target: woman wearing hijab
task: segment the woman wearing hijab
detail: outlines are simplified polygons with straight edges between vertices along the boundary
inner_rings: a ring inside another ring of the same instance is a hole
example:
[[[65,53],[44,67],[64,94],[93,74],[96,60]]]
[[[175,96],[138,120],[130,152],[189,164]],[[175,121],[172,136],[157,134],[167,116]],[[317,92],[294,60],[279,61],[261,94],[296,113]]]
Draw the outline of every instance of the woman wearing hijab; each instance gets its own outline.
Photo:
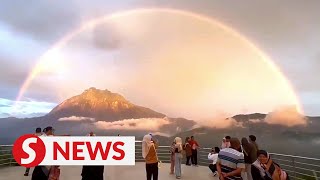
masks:
[[[251,144],[249,142],[247,138],[242,138],[241,142],[242,146],[242,150],[244,155],[245,167],[246,179],[251,180],[252,180],[251,171],[251,164],[255,161],[256,153],[258,152],[254,151],[254,146]]]
[[[146,164],[146,170],[147,180],[151,180],[153,177],[153,180],[158,180],[158,162],[159,162],[156,151],[157,145],[153,142],[152,137],[150,134],[148,134],[144,136],[142,143],[142,156],[145,160]]]
[[[176,137],[174,141],[175,143],[175,174],[177,179],[180,179],[181,177],[181,170],[182,154],[182,149],[183,151],[182,144],[182,139],[180,137]]]
[[[282,170],[278,164],[274,163],[268,153],[264,150],[259,150],[257,154],[258,158],[253,164],[252,163],[251,170],[252,178],[255,180],[289,180],[289,177],[286,172]]]
[[[229,136],[227,136],[223,138],[222,142],[221,149],[228,148],[230,147],[230,141],[231,137]]]

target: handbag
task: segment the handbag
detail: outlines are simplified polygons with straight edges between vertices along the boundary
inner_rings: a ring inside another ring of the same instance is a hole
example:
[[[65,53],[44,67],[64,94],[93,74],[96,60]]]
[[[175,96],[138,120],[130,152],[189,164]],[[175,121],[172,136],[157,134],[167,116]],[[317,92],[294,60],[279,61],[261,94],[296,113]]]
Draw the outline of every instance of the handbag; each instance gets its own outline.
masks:
[[[153,147],[156,153],[155,152],[158,163],[158,167],[160,170],[162,162],[159,160],[157,153],[157,151],[154,145],[153,146]]]
[[[60,174],[60,170],[59,166],[52,166],[50,170],[49,176],[48,180],[59,180]]]

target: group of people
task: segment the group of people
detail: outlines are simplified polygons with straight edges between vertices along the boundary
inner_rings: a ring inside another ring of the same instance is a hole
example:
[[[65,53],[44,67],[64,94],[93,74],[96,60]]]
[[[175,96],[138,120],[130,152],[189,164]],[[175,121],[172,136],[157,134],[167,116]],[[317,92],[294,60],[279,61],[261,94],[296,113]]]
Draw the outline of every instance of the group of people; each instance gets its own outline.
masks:
[[[59,166],[36,166],[33,171],[31,180],[58,180],[60,176],[60,170]],[[104,166],[83,166],[81,174],[82,178],[82,180],[103,180],[104,172]],[[40,127],[36,128],[35,135],[38,136],[58,136],[54,134],[55,130],[51,126],[47,126],[42,132]],[[26,172],[25,170],[24,176],[29,176],[29,174],[30,168],[26,168]],[[90,132],[87,136],[95,136],[94,132]],[[68,135],[58,135],[61,136],[70,136]]]
[[[181,179],[181,168],[182,160],[185,153],[185,155],[186,160],[185,165],[189,166],[193,165],[194,166],[198,166],[197,157],[197,150],[199,146],[198,142],[194,139],[194,136],[191,136],[191,138],[187,137],[184,144],[183,145],[182,140],[180,137],[176,137],[172,143],[172,144],[170,148],[170,154],[171,154],[170,158],[171,166],[170,170],[170,174],[175,174],[177,179]]]
[[[286,172],[282,170],[280,166],[272,160],[269,154],[265,150],[261,150],[256,142],[256,137],[253,135],[249,135],[249,140],[246,138],[242,138],[241,141],[237,138],[227,136],[223,139],[221,147],[214,147],[208,155],[208,159],[213,161],[209,166],[214,176],[219,175],[219,180],[289,180],[289,177]],[[191,138],[187,137],[184,144],[179,136],[175,138],[170,148],[171,162],[170,174],[175,174],[177,179],[181,179],[181,166],[184,153],[187,167],[191,165],[197,166],[197,152],[199,145],[192,135]],[[146,170],[147,180],[158,180],[158,170],[161,164],[158,158],[157,153],[158,144],[153,138],[151,134],[148,134],[144,136],[142,143],[142,155],[146,162]]]
[[[211,152],[208,155],[208,159],[214,161],[209,166],[210,169],[215,177],[218,173],[220,180],[281,180],[288,180],[289,178],[286,172],[282,170],[280,166],[272,160],[269,154],[264,150],[260,150],[256,142],[256,137],[253,135],[249,135],[249,140],[245,137],[241,139],[241,143],[238,138],[232,138],[229,136],[224,137],[222,142],[221,149],[218,147],[213,148]]]
[[[36,166],[33,171],[32,176],[32,180],[57,180],[60,175],[60,171],[59,166]],[[45,128],[44,128],[42,132],[40,127],[36,128],[35,135],[38,136],[54,136],[54,131],[53,127],[49,126]],[[28,176],[29,174],[30,168],[26,168],[26,170],[24,176]]]
[[[245,137],[240,140],[237,138],[231,138],[230,136],[226,136],[222,141],[221,148],[215,146],[208,155],[208,159],[212,161],[208,168],[213,172],[213,176],[219,175],[219,180],[288,180],[289,178],[286,172],[282,170],[280,166],[272,160],[269,154],[265,150],[261,150],[256,142],[256,137],[253,135],[249,135],[249,140]],[[175,174],[176,179],[181,179],[181,166],[184,156],[186,160],[185,165],[188,166],[198,166],[197,156],[200,146],[193,136],[186,138],[184,144],[179,136],[175,138],[170,148],[171,159],[171,165],[170,174]],[[158,170],[161,165],[161,162],[157,156],[158,142],[153,137],[151,133],[144,136],[142,143],[142,156],[145,160],[146,164],[146,174],[147,180],[158,180]],[[36,166],[33,171],[32,176],[32,180],[54,180],[59,179],[60,173],[59,166]],[[93,179],[98,180],[103,180],[104,166],[83,166],[81,176],[82,174],[82,180],[89,180]],[[54,129],[50,126],[41,131],[41,128],[36,128],[35,135],[40,136],[54,136]],[[27,168],[24,175],[28,177],[30,168]],[[94,132],[90,132],[87,136],[95,136]]]
[[[197,157],[197,151],[200,146],[192,135],[190,139],[188,136],[185,140],[185,144],[180,137],[176,137],[172,143],[170,150],[171,157],[170,158],[171,163],[170,174],[175,174],[176,178],[179,179],[181,178],[181,166],[183,157],[185,156],[186,160],[185,164],[188,166],[198,166]],[[142,143],[142,155],[145,160],[146,164],[146,172],[147,180],[158,180],[158,170],[161,163],[157,155],[157,150],[158,146],[157,142],[153,139],[152,134],[148,134],[144,136]],[[190,162],[191,159],[191,164]]]

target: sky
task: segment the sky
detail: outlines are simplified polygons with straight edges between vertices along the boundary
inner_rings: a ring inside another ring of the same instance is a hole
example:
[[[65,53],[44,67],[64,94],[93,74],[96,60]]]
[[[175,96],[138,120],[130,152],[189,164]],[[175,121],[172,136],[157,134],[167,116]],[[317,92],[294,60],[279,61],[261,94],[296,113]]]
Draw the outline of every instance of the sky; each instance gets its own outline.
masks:
[[[171,116],[181,116],[194,119],[202,119],[209,118],[216,112],[233,114],[255,112],[269,112],[281,106],[290,105],[294,100],[288,95],[289,89],[255,51],[237,37],[215,24],[200,21],[192,17],[167,13],[156,12],[126,16],[107,21],[81,32],[56,53],[51,55],[48,62],[42,66],[42,72],[34,79],[21,100],[14,103],[21,86],[41,55],[66,34],[89,20],[117,12],[139,8],[170,8],[200,14],[219,22],[233,29],[254,44],[274,62],[291,84],[306,114],[314,116],[320,115],[320,68],[320,33],[320,13],[317,8],[320,4],[317,0],[302,1],[294,0],[277,1],[273,0],[261,2],[253,0],[231,1],[204,0],[200,1],[182,0],[124,0],[120,2],[99,0],[93,1],[48,1],[32,0],[27,4],[22,4],[15,0],[3,0],[0,7],[0,117],[14,116],[21,117],[39,116],[48,112],[55,106],[70,97],[79,94],[92,86],[120,93],[134,103],[148,107]]]

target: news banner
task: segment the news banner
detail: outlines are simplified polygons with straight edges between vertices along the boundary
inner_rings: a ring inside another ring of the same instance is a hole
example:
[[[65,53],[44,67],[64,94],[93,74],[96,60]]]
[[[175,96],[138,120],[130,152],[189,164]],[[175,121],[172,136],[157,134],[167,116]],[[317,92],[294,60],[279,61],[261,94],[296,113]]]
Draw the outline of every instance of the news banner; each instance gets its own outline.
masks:
[[[135,137],[133,136],[91,136],[41,136],[39,137],[31,134],[27,134],[18,138],[14,144],[13,151],[14,157],[18,164],[25,167],[32,167],[40,165],[135,165]]]

